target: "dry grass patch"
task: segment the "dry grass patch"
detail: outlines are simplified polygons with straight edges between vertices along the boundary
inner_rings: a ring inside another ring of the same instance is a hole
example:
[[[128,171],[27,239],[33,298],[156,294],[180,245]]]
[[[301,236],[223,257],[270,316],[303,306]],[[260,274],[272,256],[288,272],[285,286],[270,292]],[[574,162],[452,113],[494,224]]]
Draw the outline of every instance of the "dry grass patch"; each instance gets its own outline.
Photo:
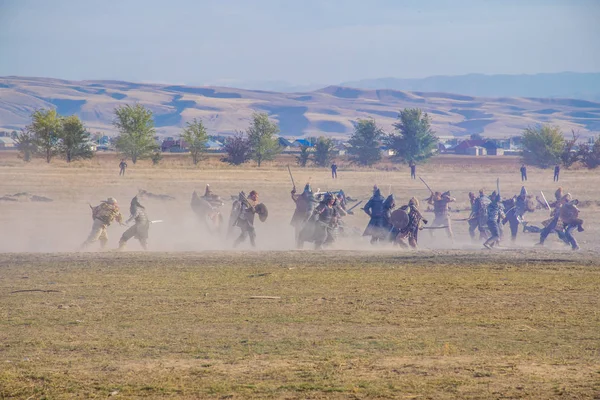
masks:
[[[582,254],[556,262],[541,252],[516,266],[514,254],[494,254],[485,263],[467,252],[363,254],[356,252],[216,253],[42,254],[1,255],[1,350],[0,394],[4,397],[116,397],[301,398],[396,397],[411,396],[429,398],[546,398],[550,397],[589,398],[599,393],[600,310],[598,261],[594,254]],[[251,299],[256,295],[272,295],[280,299]],[[22,292],[34,288],[53,292]]]

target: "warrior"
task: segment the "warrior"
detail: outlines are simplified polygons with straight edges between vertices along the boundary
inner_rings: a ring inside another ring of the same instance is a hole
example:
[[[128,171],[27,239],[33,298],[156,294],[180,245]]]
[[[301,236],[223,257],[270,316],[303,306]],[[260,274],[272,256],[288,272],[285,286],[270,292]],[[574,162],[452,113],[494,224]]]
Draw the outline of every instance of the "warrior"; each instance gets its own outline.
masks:
[[[309,183],[304,186],[304,191],[300,194],[296,194],[295,186],[291,192],[291,197],[296,206],[292,219],[290,223],[295,229],[296,242],[303,226],[310,217],[318,201],[315,197]]]
[[[578,250],[579,246],[572,234],[572,230],[577,227],[579,232],[584,231],[582,224],[583,220],[579,219],[579,210],[576,206],[579,200],[573,200],[571,194],[568,193],[559,198],[562,194],[562,188],[559,188],[555,194],[557,201],[552,204],[554,208],[551,213],[551,218],[543,222],[544,227],[540,233],[540,241],[537,245],[543,245],[548,235],[553,232],[556,232],[560,239],[571,246],[573,250]],[[559,225],[562,220],[562,227]]]
[[[234,203],[233,208],[238,210],[237,218],[233,221],[233,225],[240,227],[241,233],[234,243],[234,247],[236,247],[248,238],[252,247],[256,246],[255,240],[256,236],[254,225],[254,217],[257,212],[258,200],[258,194],[256,191],[252,190],[246,199],[244,192],[240,192],[239,199]]]
[[[489,199],[485,195],[483,189],[480,189],[478,198],[471,192],[469,193],[469,197],[471,205],[471,214],[468,220],[469,224],[469,233],[473,241],[475,238],[475,230],[479,229],[479,239],[482,240],[487,239],[489,236],[487,229],[487,206],[489,203]]]
[[[209,185],[207,183],[204,196],[199,196],[195,190],[192,195],[191,205],[192,209],[196,214],[202,223],[210,230],[218,229],[219,230],[223,223],[223,217],[219,210],[224,204],[223,200],[217,195],[213,193]]]
[[[507,199],[502,202],[503,206],[506,211],[502,223],[504,226],[508,221],[511,232],[511,241],[514,242],[516,241],[519,225],[523,220],[523,216],[525,212],[530,211],[533,206],[528,200],[527,191],[524,186],[521,189],[520,194],[509,199]]]
[[[400,230],[395,239],[395,242],[403,247],[407,247],[404,239],[408,238],[408,244],[413,248],[418,248],[418,232],[422,229],[421,222],[427,224],[428,222],[422,215],[418,209],[419,203],[415,197],[412,197],[407,204],[399,208],[407,212],[409,219],[408,224]]]
[[[392,222],[392,218],[391,216],[394,209],[396,206],[394,194],[390,194],[386,199],[383,204],[384,212],[384,224],[387,234],[385,238],[387,240],[393,240],[394,237],[397,236],[398,231],[395,231]]]
[[[315,209],[308,223],[304,225],[298,239],[298,247],[301,249],[304,241],[313,241],[317,250],[322,249],[324,245],[329,245],[335,241],[335,232],[339,219],[338,208],[336,205],[336,197],[331,193],[325,193],[323,199]]]
[[[118,250],[123,250],[125,247],[128,240],[134,237],[139,241],[144,250],[147,250],[147,242],[150,222],[146,214],[145,207],[140,204],[137,196],[135,196],[130,203],[130,217],[126,222],[128,225],[131,221],[135,221],[135,224],[127,229],[122,235],[119,242],[119,246]]]
[[[501,234],[500,230],[499,223],[505,216],[504,213],[504,209],[501,200],[500,194],[497,194],[495,190],[490,196],[490,203],[487,207],[488,220],[487,221],[489,231],[491,236],[484,242],[484,246],[489,249],[490,249],[499,244]]]
[[[453,231],[452,233],[450,218],[448,214],[449,210],[449,203],[454,202],[456,199],[450,196],[450,191],[447,191],[443,193],[438,192],[432,193],[428,199],[428,203],[434,206],[434,211],[435,217],[431,227],[446,227],[447,234],[449,238],[453,238]],[[432,236],[433,234],[432,230],[431,232]]]
[[[380,189],[376,186],[373,187],[373,195],[363,208],[364,212],[371,218],[362,236],[371,236],[371,244],[373,244],[380,240],[384,239],[389,232],[389,228],[386,227],[385,218],[385,210],[384,205],[385,199],[381,194]]]
[[[336,196],[336,203],[340,209],[342,209],[346,214],[353,215],[353,211],[347,211],[347,198],[343,190],[340,189],[337,193]]]
[[[118,206],[116,198],[109,197],[106,201],[102,201],[98,206],[94,207],[90,206],[92,213],[93,224],[92,229],[86,241],[82,244],[82,248],[86,247],[96,241],[100,241],[101,247],[104,249],[108,241],[107,228],[114,220],[121,224],[123,218]]]
[[[568,196],[564,195],[563,197],[563,190],[560,186],[555,193],[555,197],[556,201],[550,204],[551,209],[550,218],[542,222],[543,227],[540,232],[540,241],[537,245],[543,246],[546,239],[549,234],[555,231],[561,240],[566,241],[566,239],[562,233],[561,235],[561,230],[558,226],[560,217],[560,210],[563,205],[568,201]]]
[[[202,197],[202,199],[206,200],[213,208],[219,208],[224,205],[224,201],[222,200],[220,196],[212,192],[212,190],[209,184],[207,184],[205,188],[205,193]]]
[[[564,227],[564,233],[566,240],[571,246],[573,250],[580,250],[576,240],[572,234],[573,229],[577,228],[579,233],[584,231],[583,225],[583,220],[579,218],[579,210],[577,206],[579,202],[577,199],[571,200],[570,194],[567,194],[568,198],[566,203],[561,207],[560,212],[560,219],[562,220]]]

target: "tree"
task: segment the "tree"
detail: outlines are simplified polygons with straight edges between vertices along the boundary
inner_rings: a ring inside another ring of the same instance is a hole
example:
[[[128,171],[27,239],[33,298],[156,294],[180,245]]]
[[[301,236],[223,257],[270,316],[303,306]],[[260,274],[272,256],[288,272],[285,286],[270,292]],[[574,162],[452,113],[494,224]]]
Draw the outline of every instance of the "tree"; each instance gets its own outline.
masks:
[[[116,146],[117,150],[130,159],[135,164],[138,159],[149,158],[158,147],[154,139],[155,131],[152,111],[137,103],[134,107],[127,105],[115,108],[115,118],[113,125],[119,130],[120,134],[116,141]]]
[[[36,110],[32,115],[32,123],[26,127],[27,131],[33,136],[38,154],[45,158],[48,164],[49,163],[58,150],[59,140],[59,135],[62,128],[61,119],[55,109],[49,110],[40,109],[42,110]]]
[[[579,161],[581,154],[579,151],[575,151],[576,143],[580,136],[572,130],[572,139],[566,140],[565,139],[563,151],[560,155],[560,159],[565,168],[571,167],[575,162]]]
[[[592,169],[597,168],[600,164],[600,136],[591,142],[580,145],[579,150],[579,154],[581,161],[587,168]]]
[[[393,160],[407,163],[412,161],[414,162],[426,160],[432,156],[439,140],[431,128],[430,121],[428,114],[417,108],[412,109],[406,108],[399,113],[397,122],[393,125],[395,129],[395,133],[390,134],[386,139],[386,143],[390,149],[394,151]]]
[[[26,162],[30,162],[33,156],[37,151],[36,140],[34,134],[28,130],[23,129],[20,134],[17,134],[15,138],[17,149],[19,150],[21,158]]]
[[[378,127],[373,119],[359,119],[355,125],[355,130],[349,141],[351,147],[347,150],[350,155],[350,160],[355,163],[366,166],[370,166],[381,159],[380,144],[381,139],[384,137],[384,132]]]
[[[221,160],[227,162],[234,165],[238,165],[242,164],[246,162],[250,159],[251,151],[251,146],[250,142],[243,132],[237,132],[231,137],[227,138],[224,145],[224,149],[227,154],[228,155]]]
[[[258,166],[260,167],[263,161],[273,160],[281,151],[279,144],[275,135],[279,133],[279,128],[276,123],[270,121],[266,113],[254,113],[252,123],[247,130],[247,134],[251,147],[251,159],[257,162]]]
[[[59,134],[60,141],[58,147],[59,151],[65,158],[68,163],[76,159],[81,159],[92,158],[94,154],[91,149],[89,144],[90,138],[90,133],[85,128],[79,117],[73,115],[68,117],[62,118],[62,128]]]
[[[529,127],[525,129],[522,135],[523,159],[524,163],[541,167],[546,168],[559,162],[565,146],[563,134],[558,126],[544,125],[534,127]]]
[[[187,144],[189,148],[193,163],[196,165],[203,159],[207,149],[207,143],[209,139],[206,129],[201,120],[194,119],[192,122],[188,122],[186,128],[184,128],[181,137]]]
[[[484,140],[484,138],[481,134],[477,133],[474,133],[470,135],[470,140]]]
[[[322,167],[328,167],[333,157],[333,149],[334,145],[332,139],[321,136],[316,140],[314,148],[313,156],[313,160],[316,165]]]
[[[298,165],[305,168],[310,158],[310,148],[311,147],[302,145],[301,147],[300,145],[300,152],[298,156],[296,156],[296,161]]]

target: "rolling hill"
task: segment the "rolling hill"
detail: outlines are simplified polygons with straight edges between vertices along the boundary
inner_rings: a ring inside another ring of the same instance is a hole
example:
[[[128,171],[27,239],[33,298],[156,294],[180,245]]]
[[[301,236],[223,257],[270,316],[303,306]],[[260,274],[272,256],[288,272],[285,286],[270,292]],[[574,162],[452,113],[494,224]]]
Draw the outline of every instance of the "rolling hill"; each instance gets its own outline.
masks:
[[[285,93],[218,87],[201,87],[160,84],[147,84],[117,81],[72,81],[44,78],[0,77],[0,129],[9,130],[22,128],[30,122],[30,114],[37,108],[55,107],[61,115],[78,114],[91,132],[115,133],[112,124],[114,108],[120,105],[138,102],[153,110],[158,134],[168,136],[179,135],[182,126],[194,118],[201,118],[211,134],[226,134],[247,128],[253,111],[266,112],[279,123],[282,135],[290,137],[324,135],[338,137],[348,136],[353,130],[353,122],[358,118],[374,118],[381,127],[390,132],[399,110],[408,107],[420,107],[431,115],[433,127],[440,136],[465,136],[475,133],[498,138],[518,135],[525,127],[539,123],[558,124],[564,131],[579,130],[584,137],[600,130],[600,103],[584,100],[547,98],[479,97],[438,92],[360,89],[338,86],[332,86],[311,92],[297,93]]]
[[[453,76],[434,76],[418,79],[406,79],[390,78],[368,79],[342,83],[341,86],[346,86],[367,89],[387,89],[413,91],[438,92],[452,93],[485,97],[523,97],[546,98],[573,98],[600,102],[600,73],[584,73],[563,72],[559,73],[550,73],[510,75],[494,75],[472,74]]]

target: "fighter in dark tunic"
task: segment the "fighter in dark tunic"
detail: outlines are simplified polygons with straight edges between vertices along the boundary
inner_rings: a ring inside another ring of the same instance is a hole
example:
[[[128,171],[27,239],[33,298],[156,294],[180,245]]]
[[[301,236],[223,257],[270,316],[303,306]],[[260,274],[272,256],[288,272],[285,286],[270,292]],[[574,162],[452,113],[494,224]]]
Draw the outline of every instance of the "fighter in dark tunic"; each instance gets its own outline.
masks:
[[[471,192],[469,195],[471,206],[471,214],[468,221],[469,223],[469,233],[472,240],[475,240],[475,231],[479,230],[479,240],[486,240],[489,236],[487,225],[487,207],[489,203],[489,198],[484,193],[483,188],[479,192],[479,196],[477,197]]]
[[[389,233],[389,229],[386,225],[384,203],[385,199],[381,194],[380,189],[375,186],[373,190],[373,195],[363,208],[364,212],[371,218],[362,236],[371,236],[371,242],[372,244],[384,239]]]
[[[501,220],[505,217],[504,213],[504,209],[502,204],[500,195],[494,191],[490,196],[490,203],[487,208],[488,212],[488,221],[487,221],[491,236],[484,242],[484,246],[489,249],[490,249],[499,244],[501,234],[499,224]]]
[[[255,240],[256,236],[254,225],[254,217],[257,212],[256,207],[258,204],[258,193],[254,190],[249,193],[248,198],[244,198],[243,193],[240,194],[237,206],[239,207],[239,213],[233,225],[240,227],[241,233],[234,243],[234,247],[236,247],[248,238],[252,247],[256,246]]]
[[[295,239],[298,240],[298,237],[303,226],[311,216],[314,209],[318,202],[313,193],[309,183],[304,186],[304,191],[300,194],[296,194],[295,187],[291,193],[291,197],[294,202],[296,207],[290,224],[295,228]]]
[[[511,232],[511,241],[515,243],[517,236],[519,227],[524,221],[523,217],[526,212],[532,210],[532,204],[529,204],[527,190],[523,185],[519,194],[519,195],[503,201],[503,206],[506,211],[504,219],[501,221],[504,226],[508,221]]]

